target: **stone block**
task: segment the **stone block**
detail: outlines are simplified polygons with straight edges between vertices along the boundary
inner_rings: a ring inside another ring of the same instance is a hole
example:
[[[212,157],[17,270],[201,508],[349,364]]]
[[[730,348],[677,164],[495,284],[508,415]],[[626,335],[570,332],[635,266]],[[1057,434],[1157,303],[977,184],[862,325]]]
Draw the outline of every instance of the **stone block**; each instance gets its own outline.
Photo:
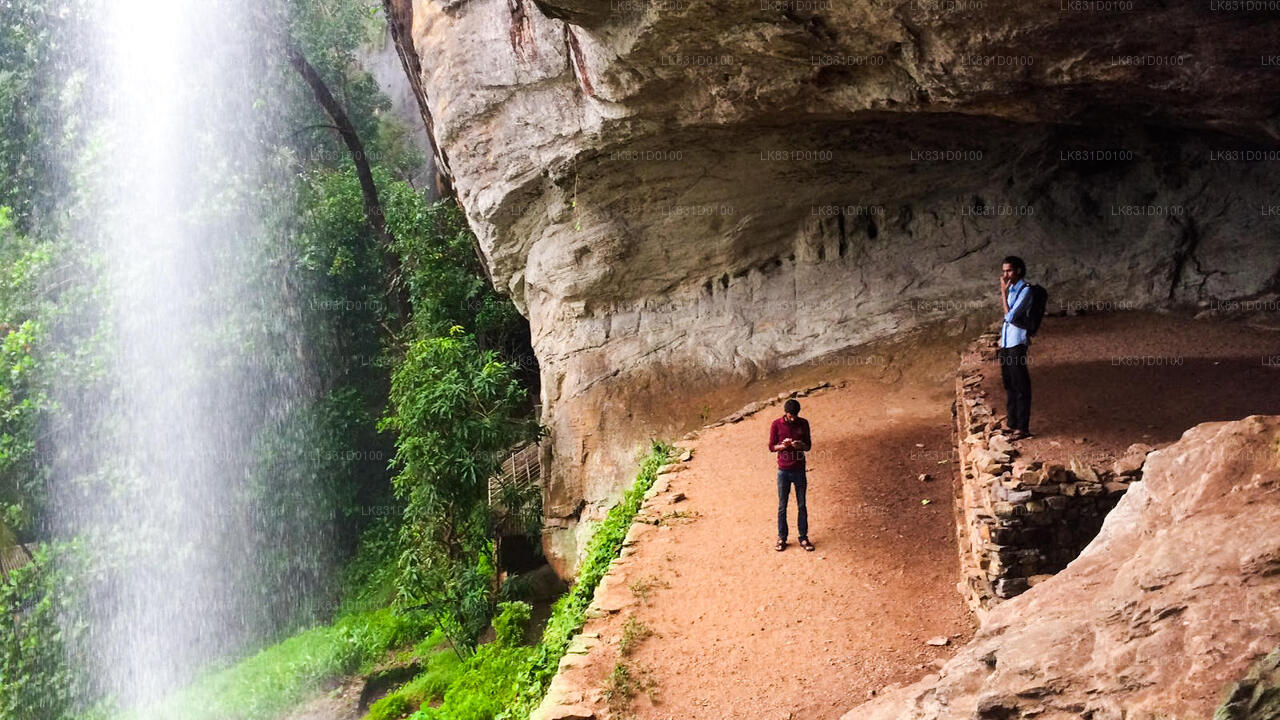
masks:
[[[1043,469],[1047,483],[1062,484],[1073,482],[1070,472],[1062,465],[1058,464],[1050,464]]]
[[[1073,460],[1071,464],[1070,470],[1077,480],[1079,482],[1091,483],[1096,484],[1100,482],[1099,478],[1095,470],[1080,460]]]
[[[1053,514],[1044,512],[1036,513],[1030,513],[1029,511],[1027,516],[1032,525],[1042,527],[1054,524],[1056,520]]]
[[[1029,584],[1025,578],[1003,578],[995,583],[995,593],[998,597],[1007,599],[1018,595],[1024,592],[1029,588]]]
[[[1009,528],[990,528],[988,532],[988,539],[996,544],[1005,545],[1018,543],[1020,539],[1020,531]]]
[[[1037,469],[1029,469],[1024,471],[1018,476],[1018,480],[1025,486],[1032,487],[1038,487],[1043,486],[1046,482],[1046,476],[1043,470]]]
[[[1104,483],[1103,486],[1104,490],[1107,495],[1119,495],[1125,493],[1129,487],[1129,483],[1116,481]]]
[[[1131,476],[1137,476],[1141,474],[1141,470],[1145,462],[1146,457],[1153,449],[1149,444],[1136,443],[1129,446],[1123,455],[1113,463],[1112,470],[1116,475]]]
[[[1080,496],[1085,497],[1095,497],[1104,494],[1104,488],[1100,483],[1092,482],[1082,482],[1077,484],[1077,491]]]
[[[1016,456],[1018,452],[1007,438],[1001,434],[993,434],[988,440],[988,448],[994,452],[1005,454],[1011,458]]]
[[[1050,528],[1044,527],[1032,527],[1021,532],[1022,545],[1038,548],[1044,548],[1049,546],[1053,540],[1053,534]]]

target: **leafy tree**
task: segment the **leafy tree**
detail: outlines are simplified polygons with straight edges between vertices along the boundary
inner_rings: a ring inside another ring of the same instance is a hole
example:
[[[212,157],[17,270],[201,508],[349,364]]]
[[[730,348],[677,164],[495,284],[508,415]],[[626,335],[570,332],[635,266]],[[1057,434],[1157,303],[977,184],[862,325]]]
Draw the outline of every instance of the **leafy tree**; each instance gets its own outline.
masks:
[[[466,647],[473,646],[492,614],[495,597],[496,558],[488,499],[488,481],[497,469],[505,450],[536,437],[536,427],[521,410],[525,395],[510,366],[501,363],[492,351],[481,351],[471,336],[455,325],[447,337],[430,337],[414,342],[393,377],[390,395],[392,410],[381,426],[398,434],[395,489],[406,505],[402,536],[400,595],[402,603],[424,606],[436,614],[453,640]]]
[[[70,652],[79,646],[88,629],[83,618],[74,616],[73,611],[82,601],[77,592],[77,574],[84,571],[83,555],[75,545],[39,549],[33,563],[15,571],[7,582],[0,582],[0,672],[0,716],[8,720],[85,720],[95,693],[87,673]]]
[[[79,57],[96,42],[85,19],[91,17],[92,0],[67,0],[55,4],[39,0],[0,0],[0,131],[0,204],[13,208],[18,227],[28,233],[53,214],[62,198],[70,192],[73,177],[68,159],[77,153],[83,138],[84,119],[81,114],[85,98],[85,74]]]

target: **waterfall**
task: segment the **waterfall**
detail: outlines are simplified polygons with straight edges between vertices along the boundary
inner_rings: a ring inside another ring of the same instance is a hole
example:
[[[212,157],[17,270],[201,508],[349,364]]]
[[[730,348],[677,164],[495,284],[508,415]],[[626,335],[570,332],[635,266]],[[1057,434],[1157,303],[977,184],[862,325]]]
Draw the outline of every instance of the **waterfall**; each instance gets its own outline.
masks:
[[[102,393],[68,393],[58,401],[75,420],[63,441],[51,486],[58,536],[80,538],[95,574],[84,581],[91,645],[77,660],[90,665],[101,690],[125,708],[143,705],[188,680],[210,662],[238,651],[306,607],[317,580],[298,566],[325,562],[329,532],[318,517],[310,537],[278,531],[309,524],[271,516],[258,501],[275,480],[262,456],[263,438],[280,429],[315,391],[303,378],[296,300],[290,297],[286,263],[278,249],[281,202],[289,198],[278,160],[269,153],[287,95],[265,61],[271,51],[261,3],[256,0],[103,0],[98,18],[101,50],[87,65],[95,104],[95,153],[83,162],[79,192],[90,209],[76,229],[102,252],[101,274],[94,280],[101,302]],[[306,487],[289,486],[306,509]],[[263,553],[287,560],[268,565]]]

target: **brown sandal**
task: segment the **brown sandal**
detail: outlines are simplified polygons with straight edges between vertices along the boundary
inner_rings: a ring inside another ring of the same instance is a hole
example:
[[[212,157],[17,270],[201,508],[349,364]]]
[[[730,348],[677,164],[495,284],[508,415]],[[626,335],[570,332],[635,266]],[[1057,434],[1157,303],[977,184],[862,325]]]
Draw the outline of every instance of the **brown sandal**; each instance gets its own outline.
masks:
[[[797,541],[801,547],[807,551],[811,552],[815,550],[814,545],[806,538],[801,538]]]
[[[779,538],[775,546],[775,550],[781,552],[786,548],[787,544],[785,540]]]

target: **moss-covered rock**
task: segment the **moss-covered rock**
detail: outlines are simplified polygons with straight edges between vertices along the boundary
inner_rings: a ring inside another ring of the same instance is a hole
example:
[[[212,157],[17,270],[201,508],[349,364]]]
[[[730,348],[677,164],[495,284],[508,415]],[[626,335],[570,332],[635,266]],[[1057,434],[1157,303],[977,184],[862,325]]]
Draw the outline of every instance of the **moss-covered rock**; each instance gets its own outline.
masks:
[[[1243,679],[1234,685],[1227,698],[1214,714],[1214,720],[1275,720],[1280,717],[1280,647],[1268,656],[1254,665]]]

